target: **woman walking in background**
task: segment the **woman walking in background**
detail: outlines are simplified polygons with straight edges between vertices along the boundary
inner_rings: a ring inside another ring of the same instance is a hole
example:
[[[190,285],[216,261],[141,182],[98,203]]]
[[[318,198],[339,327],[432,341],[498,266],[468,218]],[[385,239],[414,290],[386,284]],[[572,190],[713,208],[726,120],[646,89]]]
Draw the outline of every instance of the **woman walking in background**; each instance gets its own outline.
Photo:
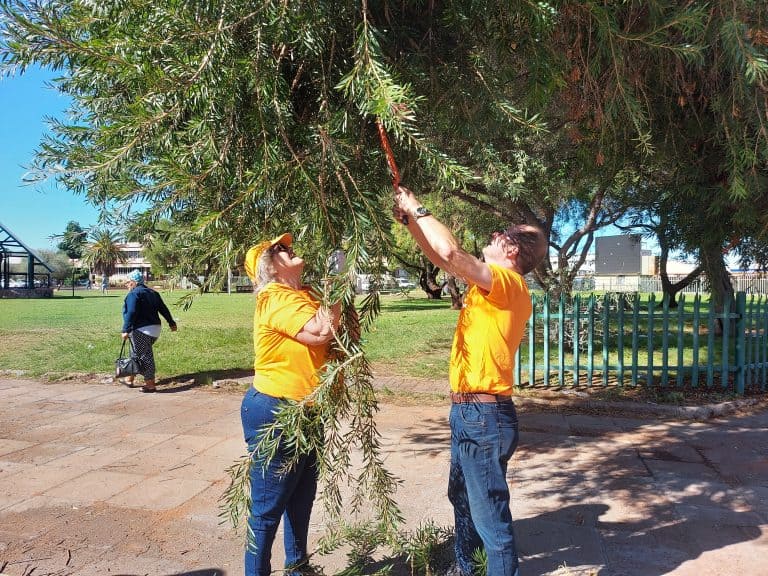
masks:
[[[153,345],[160,335],[161,327],[160,314],[165,318],[173,332],[177,331],[177,326],[159,293],[145,286],[143,276],[139,270],[134,270],[129,274],[126,284],[129,291],[125,298],[123,306],[123,319],[122,336],[123,340],[130,338],[134,351],[134,356],[139,363],[144,381],[141,392],[155,392],[155,365],[153,351]],[[133,386],[134,376],[122,380],[129,386]]]
[[[322,307],[302,284],[304,260],[295,254],[292,247],[292,236],[286,233],[270,241],[265,241],[247,251],[245,262],[246,272],[254,284],[256,303],[254,318],[254,382],[242,401],[241,414],[244,436],[250,452],[254,450],[260,439],[259,430],[273,422],[282,401],[289,400],[300,401],[313,392],[319,383],[318,372],[327,360],[328,345],[340,323],[341,303],[334,304],[329,310]],[[268,463],[257,461],[250,468],[250,492],[252,500],[249,518],[249,539],[245,554],[245,576],[268,576],[271,572],[271,548],[282,516],[283,522],[286,575],[294,576],[302,573],[300,567],[307,564],[307,545],[310,517],[316,493],[318,474],[316,453],[304,454],[289,471],[281,470],[283,463],[292,458],[290,448],[283,445]]]

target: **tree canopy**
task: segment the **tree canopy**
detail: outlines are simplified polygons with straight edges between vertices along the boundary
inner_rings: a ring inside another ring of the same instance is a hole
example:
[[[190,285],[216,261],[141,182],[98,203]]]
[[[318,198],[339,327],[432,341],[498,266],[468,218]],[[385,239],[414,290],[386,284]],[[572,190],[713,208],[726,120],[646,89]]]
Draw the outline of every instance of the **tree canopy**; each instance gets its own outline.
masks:
[[[87,241],[87,231],[83,229],[79,223],[75,221],[69,221],[63,233],[59,236],[60,240],[56,248],[66,253],[70,259],[79,259],[82,255],[84,247]]]
[[[120,249],[120,245],[113,233],[105,229],[97,229],[92,231],[91,236],[91,242],[86,245],[83,257],[83,264],[92,270],[92,272],[101,274],[107,276],[111,276],[115,271],[118,264],[126,262],[128,258],[126,254]]]

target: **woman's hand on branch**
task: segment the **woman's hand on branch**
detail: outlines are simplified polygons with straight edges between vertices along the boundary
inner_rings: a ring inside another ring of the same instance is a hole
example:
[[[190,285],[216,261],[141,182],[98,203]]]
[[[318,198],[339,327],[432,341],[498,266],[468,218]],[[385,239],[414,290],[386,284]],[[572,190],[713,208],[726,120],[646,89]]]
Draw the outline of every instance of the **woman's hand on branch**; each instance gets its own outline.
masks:
[[[325,344],[332,340],[338,327],[341,313],[341,302],[334,303],[329,308],[325,306],[321,306],[313,317],[306,323],[302,329],[296,336],[296,340],[304,344],[314,346]]]

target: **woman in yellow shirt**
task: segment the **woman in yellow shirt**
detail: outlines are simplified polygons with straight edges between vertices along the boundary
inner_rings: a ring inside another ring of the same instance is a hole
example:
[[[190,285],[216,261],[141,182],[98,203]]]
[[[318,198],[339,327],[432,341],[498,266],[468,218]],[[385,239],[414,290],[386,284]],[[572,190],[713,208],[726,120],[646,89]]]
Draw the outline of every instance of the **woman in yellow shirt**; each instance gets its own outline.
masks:
[[[245,440],[252,451],[259,440],[259,430],[273,422],[280,403],[286,399],[300,401],[312,392],[319,383],[318,373],[327,359],[328,346],[339,323],[341,307],[339,302],[329,309],[322,307],[302,284],[304,262],[293,250],[291,234],[286,233],[252,247],[246,254],[245,269],[254,284],[256,303],[254,318],[254,380],[241,405],[241,416]],[[293,455],[282,446],[266,466],[257,463],[251,467],[250,483],[252,504],[248,520],[250,535],[245,554],[245,576],[268,576],[271,571],[271,549],[281,517],[283,521],[286,575],[298,575],[301,566],[307,562],[307,542],[310,517],[317,487],[317,459],[314,453],[303,455],[295,466],[287,472],[281,470],[282,464]]]

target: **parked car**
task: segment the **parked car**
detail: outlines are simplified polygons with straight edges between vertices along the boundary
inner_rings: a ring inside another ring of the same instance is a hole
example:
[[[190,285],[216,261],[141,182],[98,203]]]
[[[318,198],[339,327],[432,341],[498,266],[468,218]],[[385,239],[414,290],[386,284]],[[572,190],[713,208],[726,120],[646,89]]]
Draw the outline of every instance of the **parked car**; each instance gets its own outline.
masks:
[[[404,289],[402,290],[416,288],[416,284],[408,279],[406,278],[398,278],[397,281],[397,285],[399,289]]]

